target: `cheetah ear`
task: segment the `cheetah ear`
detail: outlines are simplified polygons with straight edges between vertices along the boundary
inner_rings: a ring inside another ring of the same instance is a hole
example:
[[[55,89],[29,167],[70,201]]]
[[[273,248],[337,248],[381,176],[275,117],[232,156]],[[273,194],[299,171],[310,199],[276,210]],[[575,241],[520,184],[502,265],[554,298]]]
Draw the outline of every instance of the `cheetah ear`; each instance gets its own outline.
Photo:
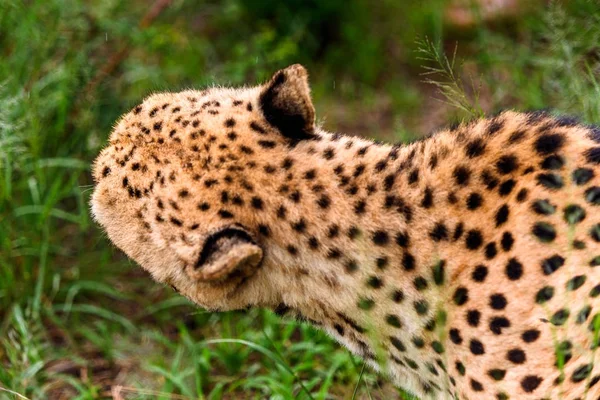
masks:
[[[308,82],[308,75],[306,70],[301,64],[295,64],[275,73],[269,82],[263,87],[259,100],[262,111],[267,121],[281,132],[285,136],[294,142],[315,138],[315,112],[310,95],[310,90]]]
[[[187,267],[188,274],[194,279],[207,282],[214,282],[224,280],[232,276],[245,277],[252,275],[260,264],[263,257],[263,251],[254,241],[250,235],[241,227],[234,226],[232,227],[226,227],[210,235],[205,241],[196,263]]]

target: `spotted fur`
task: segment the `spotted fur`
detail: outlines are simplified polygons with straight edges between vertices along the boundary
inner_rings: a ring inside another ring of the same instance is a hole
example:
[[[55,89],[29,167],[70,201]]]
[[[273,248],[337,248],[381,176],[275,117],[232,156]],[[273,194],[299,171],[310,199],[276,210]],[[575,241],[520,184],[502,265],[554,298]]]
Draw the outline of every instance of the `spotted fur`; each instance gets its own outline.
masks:
[[[600,323],[600,215],[600,129],[544,114],[507,112],[441,132],[413,144],[393,146],[327,132],[315,125],[305,69],[297,65],[278,72],[268,83],[254,88],[190,91],[152,95],[120,120],[94,166],[96,186],[92,202],[93,213],[113,242],[158,279],[205,308],[217,311],[259,306],[300,317],[322,328],[376,368],[389,373],[397,384],[424,398],[497,399],[597,399],[600,395],[600,368],[597,352]]]

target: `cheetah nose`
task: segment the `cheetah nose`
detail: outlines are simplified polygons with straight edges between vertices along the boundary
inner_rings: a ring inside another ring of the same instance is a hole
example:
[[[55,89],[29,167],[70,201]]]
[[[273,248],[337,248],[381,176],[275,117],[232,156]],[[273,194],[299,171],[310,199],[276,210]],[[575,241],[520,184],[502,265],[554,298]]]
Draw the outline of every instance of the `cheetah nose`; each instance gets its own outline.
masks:
[[[212,282],[216,281],[223,280],[232,275],[246,277],[252,275],[260,264],[263,257],[263,251],[255,242],[249,233],[244,229],[237,226],[233,227],[229,226],[221,229],[209,235],[206,239],[197,261],[190,271],[194,278],[199,280]]]

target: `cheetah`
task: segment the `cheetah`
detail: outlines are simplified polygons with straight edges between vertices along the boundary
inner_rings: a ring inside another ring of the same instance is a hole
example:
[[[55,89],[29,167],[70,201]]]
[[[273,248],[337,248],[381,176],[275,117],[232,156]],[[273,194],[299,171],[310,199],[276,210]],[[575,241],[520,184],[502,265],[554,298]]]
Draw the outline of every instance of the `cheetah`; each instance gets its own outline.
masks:
[[[570,118],[559,118],[545,112],[520,113],[509,111],[444,130],[410,144],[394,145],[328,132],[316,125],[307,72],[301,65],[294,65],[277,72],[267,83],[252,88],[214,88],[152,95],[119,120],[93,167],[95,187],[91,203],[92,213],[113,243],[150,273],[155,280],[168,285],[203,308],[218,311],[263,307],[307,321],[322,329],[402,387],[424,399],[597,399],[600,395],[600,357],[596,354],[600,325],[600,129],[582,124]]]

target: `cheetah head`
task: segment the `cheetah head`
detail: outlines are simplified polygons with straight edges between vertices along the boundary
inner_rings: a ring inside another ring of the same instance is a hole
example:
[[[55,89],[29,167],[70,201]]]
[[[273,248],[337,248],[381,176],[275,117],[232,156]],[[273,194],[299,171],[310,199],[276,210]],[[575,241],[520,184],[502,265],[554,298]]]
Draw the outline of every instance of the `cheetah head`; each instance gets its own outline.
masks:
[[[108,147],[103,150],[94,163],[95,188],[91,203],[92,213],[114,244],[137,262],[157,280],[169,285],[205,308],[216,310],[238,309],[257,304],[274,304],[286,281],[275,255],[268,252],[262,239],[266,229],[257,211],[270,205],[266,197],[272,186],[268,174],[254,174],[255,169],[263,168],[265,157],[284,164],[287,150],[317,135],[314,120],[314,110],[310,97],[306,70],[301,65],[294,65],[278,72],[265,85],[239,89],[214,88],[203,91],[155,94],[121,118],[111,134]]]

